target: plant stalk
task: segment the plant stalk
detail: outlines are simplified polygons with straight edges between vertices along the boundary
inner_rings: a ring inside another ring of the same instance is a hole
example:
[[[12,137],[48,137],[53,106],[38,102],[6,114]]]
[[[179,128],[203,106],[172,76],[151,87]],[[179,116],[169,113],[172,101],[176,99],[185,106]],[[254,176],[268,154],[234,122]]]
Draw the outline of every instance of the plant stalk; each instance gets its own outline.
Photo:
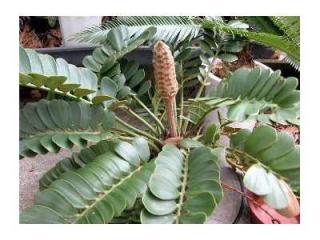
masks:
[[[55,89],[54,92],[60,95],[69,97],[73,99],[79,100],[88,104],[92,104],[92,102],[84,99],[83,98],[79,98],[69,93],[65,93],[59,90]],[[22,84],[20,83],[21,86],[30,88],[35,89],[46,90],[44,91],[52,92],[52,90],[48,88],[44,87],[38,87],[30,85]]]
[[[161,122],[150,110],[136,95],[132,95],[132,96],[142,108],[144,108],[156,122],[159,126],[161,130],[162,131],[166,130],[165,129],[162,123]]]
[[[135,137],[139,136],[140,135],[129,130],[125,129],[112,128],[113,131],[127,134],[132,136]],[[154,144],[151,140],[147,139],[148,144],[155,150],[158,152],[160,152],[160,150],[158,146]],[[131,137],[121,136],[120,134],[119,138],[125,140],[132,140],[132,138]]]
[[[179,216],[181,215],[182,205],[184,201],[184,197],[186,193],[187,181],[188,177],[188,173],[189,155],[185,157],[184,168],[184,170],[182,178],[182,182],[180,196],[179,201],[177,205],[178,207],[177,212],[177,216],[176,223],[179,223]]]
[[[181,135],[185,134],[183,132],[182,125],[183,127],[183,121],[184,105],[184,98],[183,93],[184,95],[183,86],[183,82],[181,85],[180,92],[181,96],[180,94],[180,110],[179,125],[179,129],[180,135]]]
[[[178,136],[177,129],[177,123],[175,113],[175,104],[176,106],[175,96],[172,96],[174,97],[164,99],[166,106],[167,119],[169,130],[170,137],[176,137]]]
[[[144,136],[157,143],[161,146],[163,145],[161,141],[155,137],[149,134],[142,130],[138,129],[127,123],[121,119],[119,117],[115,116],[116,121],[122,125],[126,127],[134,132],[135,132]]]
[[[127,107],[128,112],[142,123],[146,126],[156,135],[158,135],[158,132],[144,119],[132,110],[131,108]]]

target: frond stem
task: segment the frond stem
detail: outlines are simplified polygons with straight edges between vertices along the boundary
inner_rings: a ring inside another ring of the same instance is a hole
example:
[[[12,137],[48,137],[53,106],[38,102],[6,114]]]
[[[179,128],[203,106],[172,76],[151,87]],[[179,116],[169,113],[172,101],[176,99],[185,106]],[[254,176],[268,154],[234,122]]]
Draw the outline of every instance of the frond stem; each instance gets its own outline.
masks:
[[[162,123],[159,119],[159,118],[154,115],[150,110],[136,95],[132,95],[132,96],[141,107],[145,109],[156,122],[159,126],[161,130],[161,131],[165,131],[165,129]]]
[[[150,139],[151,140],[152,140],[161,146],[163,145],[161,141],[155,137],[140,129],[136,128],[119,118],[120,117],[115,116],[116,121],[122,125],[126,127],[134,132],[135,132],[144,136]]]

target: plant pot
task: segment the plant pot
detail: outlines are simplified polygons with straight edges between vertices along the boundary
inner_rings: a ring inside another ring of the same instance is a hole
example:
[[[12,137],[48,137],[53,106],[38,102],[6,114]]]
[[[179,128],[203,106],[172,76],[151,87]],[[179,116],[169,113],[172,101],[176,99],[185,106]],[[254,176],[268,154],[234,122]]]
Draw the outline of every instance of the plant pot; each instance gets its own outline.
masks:
[[[65,47],[49,48],[42,48],[36,49],[37,52],[45,54],[49,54],[55,58],[62,58],[68,62],[68,63],[73,64],[77,66],[83,66],[82,64],[82,60],[85,56],[92,55],[92,53],[95,48],[95,46],[71,46],[73,47],[63,46]],[[151,67],[152,59],[152,50],[150,47],[144,46],[140,46],[140,47],[126,55],[125,58],[129,60],[136,60],[138,61],[140,65]]]
[[[290,218],[285,217],[280,214],[274,209],[272,208],[264,202],[261,198],[249,191],[246,191],[246,193],[251,200],[248,199],[248,205],[251,211],[251,213],[252,219],[254,223],[265,224],[299,224],[300,222],[300,214],[296,217]]]
[[[274,49],[270,47],[267,47],[261,44],[253,42],[252,42],[248,45],[250,45],[251,53],[253,58],[256,59],[271,59],[274,53]]]
[[[81,32],[89,27],[94,26],[101,24],[102,18],[102,16],[89,16],[85,17],[77,16],[61,16],[60,18],[59,16],[59,21],[61,29],[63,41],[63,45],[66,46],[88,46],[91,44],[85,43],[79,43],[73,40],[71,40],[71,36],[72,38],[74,34]]]
[[[297,77],[299,80],[300,78],[300,71],[297,70],[291,65],[287,62],[283,60],[273,59],[256,59],[256,61],[261,63],[273,69],[277,69],[281,70],[281,75],[284,77]],[[300,89],[299,85],[298,88],[299,89]],[[300,84],[300,81],[299,82]]]
[[[245,201],[244,197],[239,193],[226,188],[224,188],[224,197],[216,208],[214,212],[208,219],[207,224],[247,224],[251,223],[251,218],[249,213],[248,215],[248,208]],[[230,167],[221,167],[221,181],[231,187],[240,191],[244,191],[241,176]]]

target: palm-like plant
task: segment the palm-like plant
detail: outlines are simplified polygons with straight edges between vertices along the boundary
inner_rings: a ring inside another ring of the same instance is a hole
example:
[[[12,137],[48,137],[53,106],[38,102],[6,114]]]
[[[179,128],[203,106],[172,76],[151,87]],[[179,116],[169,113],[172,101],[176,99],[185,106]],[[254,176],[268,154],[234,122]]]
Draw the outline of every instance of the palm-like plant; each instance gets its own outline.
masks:
[[[213,43],[208,37],[207,31],[214,31],[214,37],[219,39],[219,41],[215,40],[216,49],[220,52],[220,58],[229,62],[236,60],[234,53],[241,51],[244,44],[243,39],[248,39],[282,51],[287,54],[286,60],[290,63],[297,69],[299,69],[300,59],[300,18],[296,16],[284,16],[262,17],[258,16],[242,17],[236,20],[232,20],[226,23],[222,17],[207,17],[201,18],[197,17],[177,16],[143,16],[121,17],[121,16],[100,26],[94,26],[86,30],[75,35],[74,39],[80,42],[88,42],[102,44],[105,42],[108,33],[111,29],[122,25],[128,26],[129,32],[133,35],[142,32],[149,27],[153,26],[157,27],[158,31],[150,40],[151,43],[161,40],[173,45],[188,39],[208,38],[205,44]],[[247,31],[250,26],[255,31]]]
[[[160,40],[162,40],[168,43],[180,42],[188,38],[193,38],[197,36],[200,30],[199,26],[194,22],[192,17],[182,16],[179,17],[175,16],[135,16],[131,17],[127,16],[120,16],[110,21],[105,23],[100,26],[94,26],[89,28],[82,32],[78,33],[74,36],[74,39],[80,42],[88,42],[98,44],[103,44],[107,37],[108,32],[112,29],[121,26],[127,26],[129,31],[131,35],[139,34],[149,27],[156,26],[158,30],[157,30],[156,34],[148,41],[154,42]]]
[[[240,70],[222,82],[208,97],[204,96],[204,88],[208,83],[209,68],[206,64],[211,56],[200,48],[193,48],[188,40],[175,49],[174,58],[169,48],[162,41],[156,44],[154,50],[154,68],[156,88],[147,80],[143,69],[134,61],[124,61],[123,56],[155,36],[157,29],[150,27],[140,34],[131,35],[126,27],[112,29],[108,34],[106,43],[94,51],[93,55],[84,59],[85,68],[78,68],[60,59],[54,59],[31,50],[20,49],[20,84],[26,87],[40,88],[49,92],[47,100],[26,104],[20,111],[20,157],[29,157],[50,152],[58,153],[61,148],[70,150],[76,145],[81,152],[74,152],[71,157],[62,160],[42,177],[34,206],[22,213],[20,217],[22,223],[204,223],[213,212],[223,197],[220,175],[220,158],[224,157],[230,165],[244,173],[246,186],[253,192],[263,197],[268,204],[289,217],[298,213],[292,211],[293,191],[299,195],[299,149],[288,134],[277,133],[271,126],[262,125],[251,132],[237,129],[231,134],[225,129],[229,123],[250,118],[260,119],[259,116],[276,114],[280,111],[292,110],[298,103],[299,91],[293,91],[297,80],[292,78],[285,79],[277,72],[265,71],[258,68],[251,70]],[[220,107],[228,107],[227,118],[211,124],[203,131],[203,123],[207,115]],[[220,135],[229,135],[232,144],[228,147],[220,146],[217,141]],[[127,121],[118,114],[122,110],[140,123],[136,126]],[[226,151],[224,156],[219,154],[222,147]],[[290,119],[282,116],[282,122]],[[268,118],[270,122],[276,119]]]

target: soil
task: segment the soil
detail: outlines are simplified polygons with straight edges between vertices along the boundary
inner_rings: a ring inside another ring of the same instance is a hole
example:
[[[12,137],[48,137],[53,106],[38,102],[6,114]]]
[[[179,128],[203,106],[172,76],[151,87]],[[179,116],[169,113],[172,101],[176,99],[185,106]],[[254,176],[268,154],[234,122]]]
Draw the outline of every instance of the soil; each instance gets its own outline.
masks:
[[[273,126],[278,132],[286,132],[293,136],[294,140],[295,140],[296,144],[300,144],[300,130],[299,126],[291,124],[287,125],[277,124],[279,123],[274,123]]]
[[[224,78],[231,72],[233,72],[239,68],[243,67],[248,68],[253,68],[257,65],[254,62],[253,56],[249,47],[245,47],[240,53],[236,54],[238,58],[239,59],[235,61],[230,63],[220,61],[214,62],[213,71],[211,72],[217,76],[223,79]],[[271,59],[277,60],[281,59],[283,54],[279,51],[276,50],[272,56]]]
[[[237,54],[238,60],[235,61],[230,63],[220,61],[218,62],[214,62],[213,70],[212,73],[221,78],[225,78],[230,72],[233,72],[239,68],[244,67],[248,68],[252,68],[255,67],[255,66],[251,52],[251,50],[247,47],[245,47],[241,52]]]
[[[60,28],[58,23],[53,27],[50,26],[47,19],[39,17],[20,17],[20,22],[19,41],[21,46],[27,48],[45,48],[58,47],[62,45],[62,40]]]
[[[19,91],[19,98],[20,108],[29,102],[36,102],[47,96],[47,93],[48,92],[37,89],[34,89],[26,87],[24,87],[20,86]]]
[[[20,25],[19,38],[19,42],[22,47],[29,48],[45,48],[58,47],[62,45],[62,38],[60,28],[58,23],[53,27],[50,26],[47,19],[45,19],[38,17],[20,17]]]
[[[47,19],[43,17],[38,17],[24,16],[19,18],[19,23],[20,27],[19,34],[19,42],[21,47],[28,48],[49,48],[58,47],[62,46],[62,35],[60,30],[59,21],[52,27],[49,23]],[[111,16],[103,16],[102,23],[109,21],[115,18]]]

